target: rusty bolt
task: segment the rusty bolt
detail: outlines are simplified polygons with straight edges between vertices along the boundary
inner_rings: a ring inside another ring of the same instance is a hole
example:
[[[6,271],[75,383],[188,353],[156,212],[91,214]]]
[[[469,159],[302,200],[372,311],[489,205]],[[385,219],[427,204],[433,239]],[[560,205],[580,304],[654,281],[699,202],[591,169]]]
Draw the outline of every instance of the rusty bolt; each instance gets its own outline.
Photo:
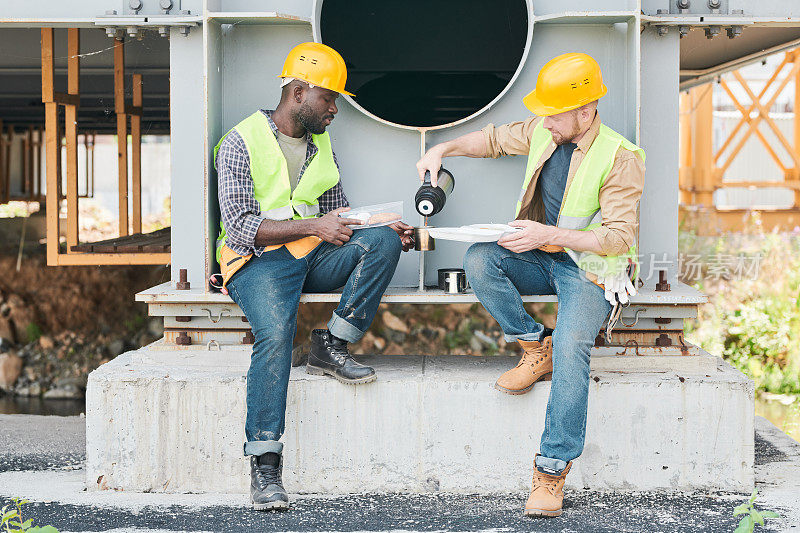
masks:
[[[246,323],[249,322],[246,316],[242,316],[241,319],[241,321]]]
[[[600,378],[596,376],[592,378],[594,379],[593,380],[597,383],[601,382],[600,381]]]
[[[176,338],[176,344],[181,345],[190,345],[192,344],[192,340],[187,331],[181,331],[177,337]]]
[[[655,290],[661,292],[666,292],[670,291],[670,285],[667,281],[667,270],[659,270],[659,281],[656,285]]]
[[[177,290],[190,290],[190,282],[188,282],[188,276],[187,269],[179,269],[179,281],[177,284]]]
[[[178,322],[187,322],[191,321],[191,317],[189,316],[176,316],[175,319]]]
[[[656,340],[655,342],[656,346],[664,347],[667,346],[671,346],[672,342],[670,338],[667,334],[662,333]]]
[[[671,318],[668,318],[658,317],[654,319],[654,322],[658,324],[670,324],[671,322]]]
[[[254,344],[255,340],[254,336],[252,332],[253,331],[247,331],[242,339],[242,344]]]
[[[685,382],[685,378],[681,376],[679,376],[679,379],[681,383]]]

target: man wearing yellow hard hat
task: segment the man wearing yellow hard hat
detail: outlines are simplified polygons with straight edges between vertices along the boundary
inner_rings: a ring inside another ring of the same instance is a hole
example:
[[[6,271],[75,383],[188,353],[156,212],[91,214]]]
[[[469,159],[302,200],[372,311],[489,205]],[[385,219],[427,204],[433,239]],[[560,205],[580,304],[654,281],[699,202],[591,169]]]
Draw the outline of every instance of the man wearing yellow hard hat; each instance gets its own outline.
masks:
[[[337,113],[337,95],[347,94],[345,61],[334,49],[319,43],[303,43],[290,50],[280,76],[283,80],[281,98],[275,110],[259,110],[235,125],[213,149],[217,171],[221,226],[216,250],[225,289],[246,315],[255,338],[247,382],[247,410],[244,451],[251,461],[251,500],[256,510],[288,509],[288,498],[281,478],[286,399],[299,300],[302,292],[328,292],[343,287],[340,302],[326,328],[312,331],[307,372],[330,376],[349,385],[363,384],[376,380],[375,370],[353,360],[346,344],[358,341],[371,324],[381,298],[394,273],[402,249],[409,250],[411,228],[400,221],[390,226],[356,229],[363,221],[339,216],[349,209],[327,128]]]
[[[517,366],[501,375],[494,386],[501,392],[516,395],[527,393],[539,379],[553,375],[540,451],[535,457],[532,489],[523,513],[529,516],[559,516],[562,511],[564,481],[574,459],[582,453],[585,435],[589,382],[589,352],[607,317],[612,328],[620,307],[636,294],[638,214],[644,179],[644,153],[640,148],[601,123],[597,110],[598,100],[607,93],[598,63],[586,53],[567,53],[550,60],[540,71],[535,88],[522,102],[536,116],[497,127],[490,124],[483,129],[432,147],[416,165],[422,178],[427,170],[435,177],[444,156],[493,157],[527,155],[527,165],[511,231],[495,243],[478,243],[469,248],[464,261],[468,279],[480,301],[502,327],[507,342],[517,341],[524,352]],[[545,328],[524,310],[521,294],[557,294],[559,304],[555,329],[549,337]]]

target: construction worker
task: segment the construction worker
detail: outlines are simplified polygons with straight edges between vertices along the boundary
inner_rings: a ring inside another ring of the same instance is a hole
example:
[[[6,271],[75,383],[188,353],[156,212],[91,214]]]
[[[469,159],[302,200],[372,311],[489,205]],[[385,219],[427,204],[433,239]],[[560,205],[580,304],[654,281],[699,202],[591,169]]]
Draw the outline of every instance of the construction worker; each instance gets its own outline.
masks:
[[[288,54],[280,77],[283,81],[280,101],[275,110],[259,110],[240,122],[221,139],[215,149],[221,223],[217,254],[226,290],[243,311],[256,337],[247,378],[247,409],[244,454],[251,457],[251,501],[256,510],[287,509],[289,500],[282,483],[282,455],[287,391],[299,300],[302,292],[328,292],[343,287],[340,303],[325,328],[312,331],[307,373],[331,376],[346,384],[362,384],[376,380],[374,369],[356,362],[348,351],[348,343],[358,341],[369,327],[396,268],[400,252],[412,246],[411,227],[399,222],[390,226],[356,229],[362,221],[339,216],[349,210],[327,128],[337,113],[336,99],[345,91],[346,71],[344,59],[333,49],[323,44],[309,42],[296,46]]]
[[[518,365],[500,376],[494,387],[514,396],[528,392],[538,380],[552,374],[552,382],[539,453],[535,455],[532,488],[523,513],[529,516],[558,516],[562,513],[563,485],[574,460],[582,453],[585,435],[589,379],[589,355],[595,339],[611,309],[635,294],[633,281],[637,275],[638,207],[643,188],[644,154],[640,148],[601,123],[597,110],[598,100],[607,93],[598,63],[585,53],[568,53],[550,60],[539,72],[536,88],[523,99],[524,105],[537,116],[497,127],[493,125],[432,147],[416,165],[421,179],[427,170],[435,177],[444,156],[493,157],[527,154],[527,166],[514,220],[510,225],[518,229],[503,236],[497,243],[479,243],[470,247],[463,261],[468,279],[481,303],[499,323],[508,342],[517,341],[524,351]],[[521,294],[556,294],[559,301],[555,331],[543,339],[545,328],[524,310]]]

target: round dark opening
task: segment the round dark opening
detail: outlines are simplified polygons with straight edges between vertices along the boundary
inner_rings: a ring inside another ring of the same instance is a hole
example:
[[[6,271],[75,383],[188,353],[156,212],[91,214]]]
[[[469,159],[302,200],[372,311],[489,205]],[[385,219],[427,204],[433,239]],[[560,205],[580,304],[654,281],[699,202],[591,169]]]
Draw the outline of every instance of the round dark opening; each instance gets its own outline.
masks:
[[[510,82],[524,54],[528,21],[526,0],[404,0],[325,0],[322,5],[319,25],[321,41],[339,51],[345,59],[348,70],[347,89],[356,94],[355,101],[369,112],[387,121],[408,126],[440,126],[468,117],[489,104]]]

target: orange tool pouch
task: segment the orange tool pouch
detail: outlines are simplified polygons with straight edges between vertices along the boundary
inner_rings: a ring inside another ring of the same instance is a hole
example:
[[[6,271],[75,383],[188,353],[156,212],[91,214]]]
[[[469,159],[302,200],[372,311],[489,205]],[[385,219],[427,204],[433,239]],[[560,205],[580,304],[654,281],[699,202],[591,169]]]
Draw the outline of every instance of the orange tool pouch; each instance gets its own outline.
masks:
[[[220,268],[223,279],[223,287],[225,287],[230,279],[252,258],[253,254],[243,255],[238,254],[231,249],[225,244],[221,250]],[[266,246],[262,253],[278,249],[285,246],[290,253],[297,259],[304,257],[316,248],[322,241],[317,237],[313,236],[309,236],[285,244]]]

